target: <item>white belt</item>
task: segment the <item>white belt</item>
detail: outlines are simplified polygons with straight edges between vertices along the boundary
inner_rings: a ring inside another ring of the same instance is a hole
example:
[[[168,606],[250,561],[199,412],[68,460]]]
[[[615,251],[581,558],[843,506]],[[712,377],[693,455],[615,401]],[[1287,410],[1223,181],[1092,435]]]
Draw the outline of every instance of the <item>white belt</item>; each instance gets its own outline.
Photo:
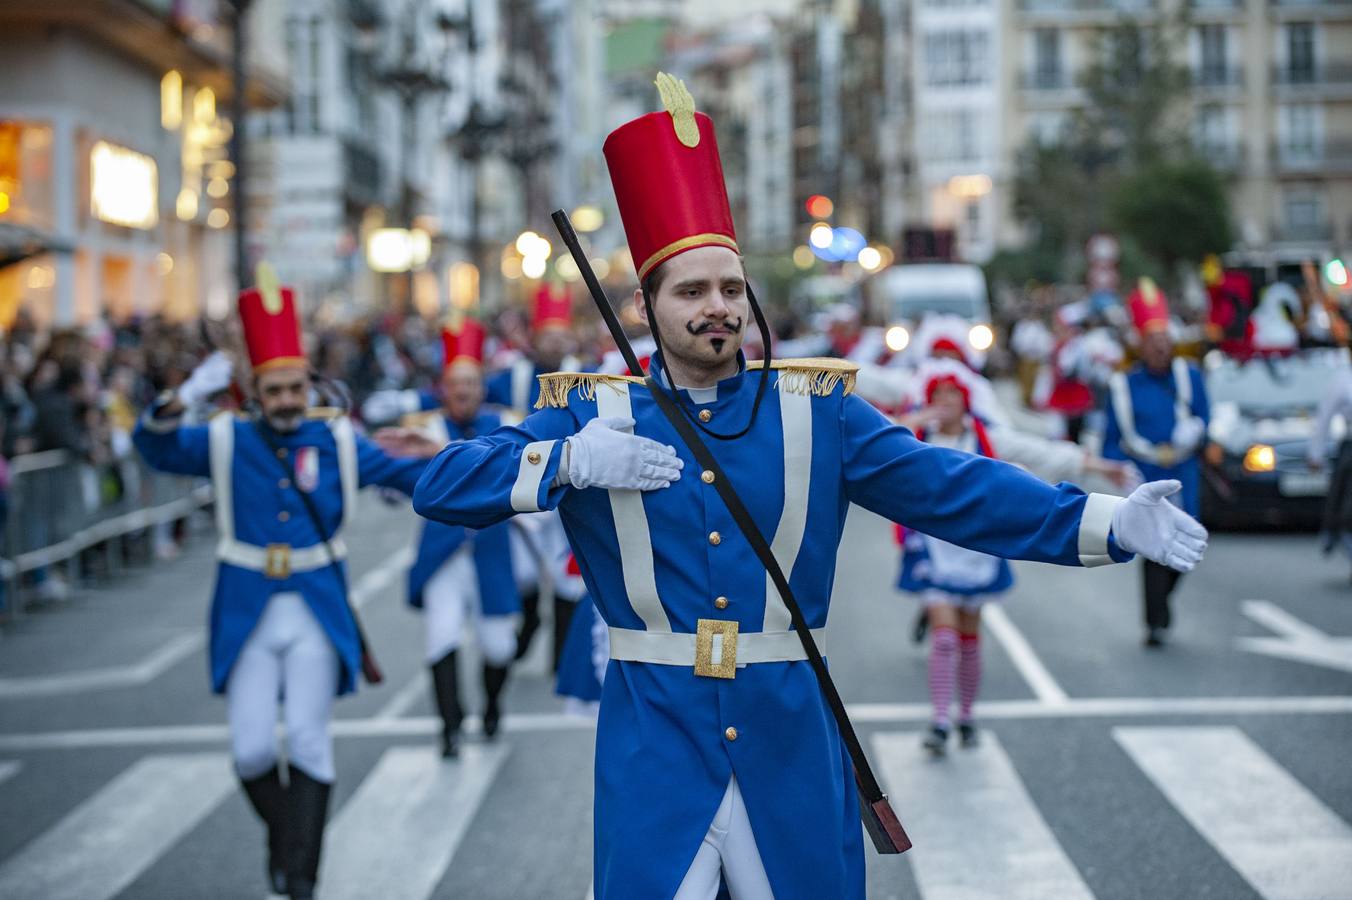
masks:
[[[700,629],[697,633],[674,632],[658,632],[610,627],[610,659],[696,668],[696,674],[727,678],[734,677],[736,667],[747,664],[807,660],[807,654],[795,631],[738,633],[735,622],[700,620]],[[824,648],[825,629],[814,629],[811,633],[819,648]]]
[[[266,573],[271,577],[287,577],[291,574],[317,570],[328,566],[333,561],[323,543],[300,548],[296,548],[283,544],[264,546],[253,545],[237,540],[223,539],[217,545],[217,557],[220,561],[243,568]],[[335,559],[341,560],[346,558],[347,548],[339,536],[328,541]]]

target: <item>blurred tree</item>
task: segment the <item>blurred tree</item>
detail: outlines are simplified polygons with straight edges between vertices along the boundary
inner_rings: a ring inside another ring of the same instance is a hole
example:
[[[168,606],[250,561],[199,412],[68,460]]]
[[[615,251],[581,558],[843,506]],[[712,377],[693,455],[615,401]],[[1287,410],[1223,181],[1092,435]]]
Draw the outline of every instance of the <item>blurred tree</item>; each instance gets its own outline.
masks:
[[[1199,263],[1207,254],[1224,252],[1230,248],[1234,239],[1226,186],[1221,175],[1206,161],[1196,158],[1177,161],[1161,161],[1143,166],[1120,180],[1108,201],[1109,217],[1115,230],[1134,239],[1144,253],[1160,266],[1162,272],[1172,277],[1181,263]]]

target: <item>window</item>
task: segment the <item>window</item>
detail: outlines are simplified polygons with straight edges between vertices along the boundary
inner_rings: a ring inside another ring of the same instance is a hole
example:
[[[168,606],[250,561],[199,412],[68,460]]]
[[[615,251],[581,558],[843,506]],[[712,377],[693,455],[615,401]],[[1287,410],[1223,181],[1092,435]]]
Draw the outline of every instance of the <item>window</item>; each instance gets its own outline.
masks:
[[[1294,84],[1306,84],[1313,83],[1315,79],[1315,66],[1314,27],[1313,23],[1290,23],[1286,26],[1287,66],[1287,80]]]
[[[1060,31],[1054,28],[1039,28],[1034,31],[1033,40],[1034,63],[1033,70],[1033,86],[1039,88],[1053,88],[1062,86],[1060,51]]]
[[[1316,236],[1325,230],[1326,222],[1321,195],[1311,188],[1298,188],[1290,191],[1285,195],[1283,202],[1284,223],[1289,237],[1296,238]]]
[[[983,146],[982,136],[979,131],[979,120],[976,109],[959,109],[950,111],[935,113],[926,116],[919,139],[923,155],[931,161],[956,162],[976,162],[981,158]]]
[[[1199,150],[1205,155],[1224,148],[1229,144],[1229,139],[1225,109],[1219,105],[1211,104],[1198,107],[1194,121],[1194,140]]]
[[[990,65],[988,33],[984,31],[949,30],[930,33],[925,37],[925,80],[928,85],[937,87],[982,85],[988,82]]]
[[[1205,85],[1218,85],[1227,83],[1228,75],[1227,52],[1227,30],[1224,25],[1214,24],[1199,25],[1197,30],[1199,53],[1198,83]]]
[[[1313,105],[1290,105],[1283,108],[1283,124],[1282,157],[1286,162],[1311,162],[1317,160],[1319,155],[1320,108]]]

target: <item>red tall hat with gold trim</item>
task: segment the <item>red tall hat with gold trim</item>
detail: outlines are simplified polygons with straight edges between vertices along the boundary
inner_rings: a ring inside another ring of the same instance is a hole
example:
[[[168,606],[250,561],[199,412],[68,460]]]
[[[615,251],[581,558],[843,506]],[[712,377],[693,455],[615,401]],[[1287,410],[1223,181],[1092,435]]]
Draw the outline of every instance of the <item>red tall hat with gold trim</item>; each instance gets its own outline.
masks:
[[[449,324],[444,326],[442,330],[443,360],[442,368],[443,372],[457,364],[470,363],[482,368],[484,360],[484,348],[487,335],[483,325],[476,319],[465,316],[458,328]]]
[[[270,267],[260,263],[257,278],[257,286],[241,292],[238,298],[239,313],[250,362],[255,373],[276,368],[309,365],[303,349],[301,330],[294,293],[291,288],[279,286]]]
[[[603,149],[632,257],[641,282],[661,263],[687,250],[707,246],[721,246],[739,252],[712,120],[695,110],[693,99],[682,82],[661,72],[655,80],[666,111],[646,114],[619,127],[607,137]]]
[[[572,328],[572,294],[565,285],[546,282],[540,285],[535,294],[531,320],[531,330],[537,332],[548,327]]]
[[[1151,278],[1142,277],[1138,282],[1137,286],[1128,297],[1127,303],[1135,329],[1142,336],[1155,331],[1168,329],[1170,322],[1168,299]]]

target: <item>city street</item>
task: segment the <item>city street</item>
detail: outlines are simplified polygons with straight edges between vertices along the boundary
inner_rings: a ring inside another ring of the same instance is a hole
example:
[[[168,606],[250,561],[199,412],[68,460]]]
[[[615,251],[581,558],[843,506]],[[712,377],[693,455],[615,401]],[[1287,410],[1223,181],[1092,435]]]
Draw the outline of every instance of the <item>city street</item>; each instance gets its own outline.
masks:
[[[899,858],[880,858],[869,849],[869,897],[1352,898],[1352,612],[1345,564],[1319,556],[1313,534],[1217,534],[1205,562],[1179,587],[1171,645],[1159,652],[1143,649],[1136,564],[1089,572],[1020,563],[1014,593],[986,622],[982,746],[931,762],[918,745],[928,715],[924,652],[908,639],[915,603],[893,592],[897,556],[890,526],[856,508],[841,552],[827,652],[842,689],[916,849]],[[213,540],[204,518],[180,557],[19,619],[0,641],[0,897],[21,899],[264,897],[262,831],[236,786],[228,754],[224,702],[208,694],[203,648]],[[445,764],[437,755],[418,617],[403,605],[403,578],[418,525],[410,509],[367,496],[352,532],[354,594],[388,679],[337,705],[337,770],[320,886],[322,898],[585,898],[591,882],[591,723],[562,714],[546,674],[542,640],[511,683],[505,732],[491,745],[471,736],[459,761]]]

